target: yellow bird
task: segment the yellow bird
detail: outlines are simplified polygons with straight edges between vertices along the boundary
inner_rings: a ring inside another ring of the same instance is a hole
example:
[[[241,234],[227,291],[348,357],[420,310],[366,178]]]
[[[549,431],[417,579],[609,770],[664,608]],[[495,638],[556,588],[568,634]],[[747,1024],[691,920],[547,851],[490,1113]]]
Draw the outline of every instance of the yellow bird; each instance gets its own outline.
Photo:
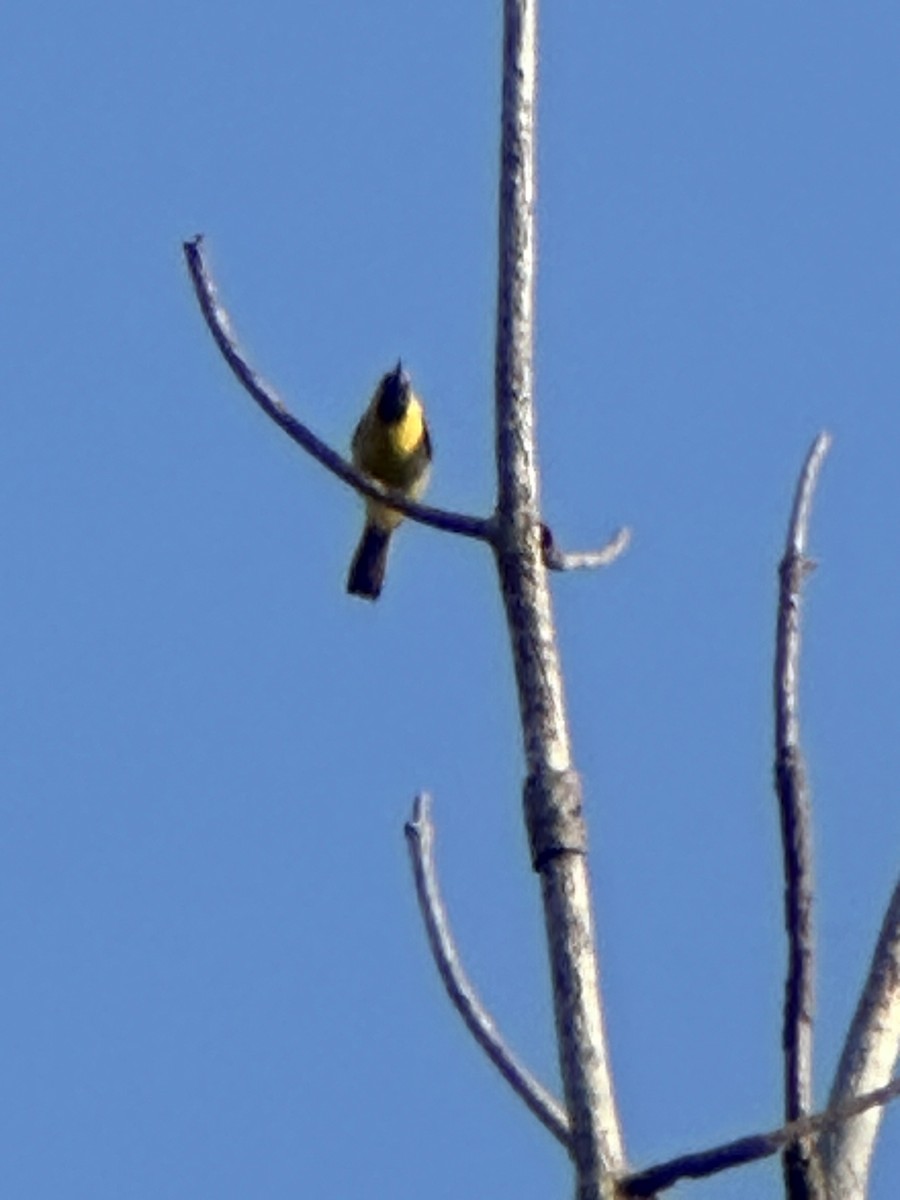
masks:
[[[421,401],[413,390],[409,377],[398,360],[396,367],[381,379],[367,408],[355,430],[352,441],[352,460],[356,467],[379,482],[413,500],[422,497],[428,482],[432,453],[431,441]],[[382,591],[391,536],[403,519],[402,514],[377,501],[366,498],[366,525],[349,570],[347,592],[374,601]]]

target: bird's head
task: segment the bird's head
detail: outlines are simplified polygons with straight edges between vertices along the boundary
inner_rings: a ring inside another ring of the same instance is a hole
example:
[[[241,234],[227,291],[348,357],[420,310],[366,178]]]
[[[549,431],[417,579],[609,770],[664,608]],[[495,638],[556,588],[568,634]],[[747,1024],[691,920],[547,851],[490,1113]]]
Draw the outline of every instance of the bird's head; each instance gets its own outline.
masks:
[[[399,359],[394,369],[383,377],[379,386],[379,395],[377,409],[379,418],[387,424],[396,424],[402,421],[406,415],[413,394],[410,377],[402,367],[402,363]]]

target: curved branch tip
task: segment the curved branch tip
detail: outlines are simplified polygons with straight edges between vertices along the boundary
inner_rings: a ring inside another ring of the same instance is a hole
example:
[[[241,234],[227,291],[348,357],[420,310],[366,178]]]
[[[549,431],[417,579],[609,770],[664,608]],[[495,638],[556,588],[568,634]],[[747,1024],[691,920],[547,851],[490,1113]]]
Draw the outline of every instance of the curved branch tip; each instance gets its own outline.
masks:
[[[829,432],[823,431],[818,434],[809,450],[797,484],[785,551],[785,556],[791,555],[797,558],[805,558],[813,496],[824,459],[830,448],[833,440]]]
[[[623,527],[617,530],[605,544],[596,550],[569,552],[563,551],[558,545],[552,530],[547,524],[541,524],[542,550],[545,566],[551,571],[566,571],[584,569],[595,569],[612,565],[628,548],[632,539],[632,530],[628,527]]]
[[[568,1148],[570,1144],[569,1122],[564,1108],[516,1057],[503,1038],[463,969],[440,891],[433,853],[434,829],[431,818],[431,800],[427,793],[421,793],[415,798],[411,820],[405,823],[404,830],[412,864],[417,898],[433,958],[446,991],[469,1031],[503,1076],[532,1112],[557,1139]]]
[[[414,799],[412,812],[410,820],[405,823],[404,830],[407,839],[415,839],[421,842],[430,836],[433,831],[433,825],[431,817],[431,808],[432,804],[430,795],[425,792],[417,794]]]

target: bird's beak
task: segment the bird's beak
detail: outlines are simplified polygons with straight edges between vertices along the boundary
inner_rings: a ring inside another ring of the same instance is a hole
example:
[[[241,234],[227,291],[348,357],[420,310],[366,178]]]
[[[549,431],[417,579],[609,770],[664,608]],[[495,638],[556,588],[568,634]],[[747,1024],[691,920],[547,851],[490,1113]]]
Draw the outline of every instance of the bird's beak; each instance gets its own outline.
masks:
[[[402,360],[398,359],[397,363],[392,374],[397,384],[398,390],[405,392],[411,388],[411,381],[410,377],[403,367]]]

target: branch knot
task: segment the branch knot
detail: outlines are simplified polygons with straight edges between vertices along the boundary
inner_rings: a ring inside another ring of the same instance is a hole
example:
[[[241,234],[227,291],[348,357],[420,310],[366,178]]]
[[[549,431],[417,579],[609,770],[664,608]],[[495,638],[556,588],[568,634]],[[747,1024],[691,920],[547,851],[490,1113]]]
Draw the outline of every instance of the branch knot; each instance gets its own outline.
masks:
[[[587,833],[582,808],[582,791],[580,777],[576,771],[570,768],[562,771],[547,769],[529,774],[524,784],[524,809],[534,870],[540,872],[549,860],[563,853],[585,854],[587,849]]]

